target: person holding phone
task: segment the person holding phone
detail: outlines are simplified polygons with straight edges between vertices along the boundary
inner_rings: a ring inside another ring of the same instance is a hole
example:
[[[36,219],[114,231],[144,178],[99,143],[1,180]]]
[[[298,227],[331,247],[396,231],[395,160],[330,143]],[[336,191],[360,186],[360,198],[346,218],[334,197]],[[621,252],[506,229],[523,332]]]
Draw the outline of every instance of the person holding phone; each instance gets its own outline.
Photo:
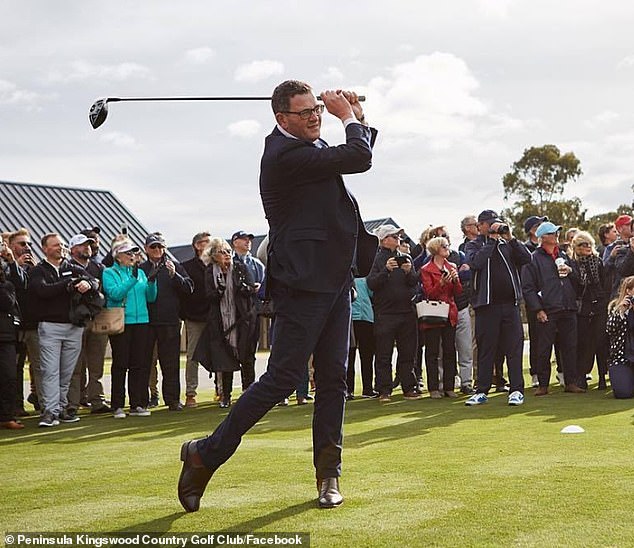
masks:
[[[425,332],[425,360],[428,388],[432,399],[440,399],[443,395],[439,390],[439,379],[438,360],[440,346],[442,342],[443,382],[443,392],[446,397],[457,398],[454,387],[457,366],[455,341],[456,327],[458,320],[458,311],[454,296],[462,294],[462,285],[458,274],[457,265],[448,261],[450,250],[449,241],[443,237],[434,237],[427,244],[427,249],[432,258],[420,271],[420,275],[425,295],[431,300],[438,300],[449,304],[449,315],[445,323],[422,323],[422,328]]]
[[[373,301],[375,313],[375,323],[374,328],[376,353],[375,357],[376,385],[380,403],[390,401],[393,384],[392,373],[392,356],[395,341],[398,351],[396,373],[402,384],[404,399],[421,399],[414,368],[417,349],[417,321],[413,303],[418,281],[410,256],[401,253],[398,249],[404,231],[390,224],[379,226],[376,232],[380,244],[370,273],[367,278],[368,288],[374,292]]]

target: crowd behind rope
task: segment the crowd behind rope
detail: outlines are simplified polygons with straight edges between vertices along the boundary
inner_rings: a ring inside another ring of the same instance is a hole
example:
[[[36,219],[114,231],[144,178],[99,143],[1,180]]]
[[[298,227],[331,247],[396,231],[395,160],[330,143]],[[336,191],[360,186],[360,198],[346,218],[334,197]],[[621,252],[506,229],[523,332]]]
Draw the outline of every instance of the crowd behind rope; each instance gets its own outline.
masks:
[[[355,360],[360,355],[361,397],[388,402],[399,385],[406,401],[423,398],[423,362],[429,398],[436,399],[464,397],[466,406],[486,404],[490,390],[508,393],[508,405],[523,405],[525,391],[523,370],[524,322],[528,325],[530,379],[536,398],[550,393],[552,356],[557,366],[556,379],[566,393],[584,394],[596,363],[597,388],[605,391],[609,379],[615,398],[634,397],[634,222],[628,214],[600,227],[597,237],[575,228],[563,229],[547,217],[531,216],[524,221],[525,241],[519,241],[495,211],[486,210],[461,220],[462,241],[455,247],[445,226],[429,226],[416,242],[404,240],[404,230],[384,224],[375,231],[380,245],[368,278],[355,278],[351,290],[352,310],[347,381],[347,399],[355,398]],[[0,255],[0,427],[21,430],[28,402],[39,415],[39,427],[56,427],[62,422],[78,422],[81,408],[118,419],[149,416],[161,399],[170,412],[196,407],[200,366],[215,378],[215,398],[224,409],[232,405],[234,373],[240,372],[242,392],[255,381],[255,359],[262,316],[271,317],[271,342],[275,334],[274,303],[269,302],[266,287],[266,239],[255,256],[251,253],[253,235],[239,230],[227,241],[203,231],[192,237],[193,258],[180,264],[170,260],[162,233],[150,233],[141,246],[122,233],[113,239],[106,257],[99,263],[100,229],[94,226],[73,236],[67,244],[54,231],[40,237],[44,259],[37,264],[32,253],[31,235],[25,228],[3,234]],[[124,330],[107,334],[95,330],[95,318],[104,310],[121,310]],[[312,399],[311,363],[306,364],[306,377],[297,388],[296,404],[305,405]],[[108,338],[112,349],[111,393],[106,395],[102,383]],[[187,353],[184,391],[180,379],[180,337],[184,321]],[[444,315],[429,317],[417,303],[446,303]],[[28,363],[31,389],[24,399],[24,367]],[[159,391],[157,365],[161,371],[162,385]]]

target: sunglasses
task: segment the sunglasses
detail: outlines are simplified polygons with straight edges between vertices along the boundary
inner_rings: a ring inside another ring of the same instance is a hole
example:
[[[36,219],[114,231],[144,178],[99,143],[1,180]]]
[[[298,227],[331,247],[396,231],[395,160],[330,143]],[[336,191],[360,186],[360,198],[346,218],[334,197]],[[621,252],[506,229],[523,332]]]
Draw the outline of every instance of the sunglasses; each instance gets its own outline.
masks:
[[[32,242],[26,241],[22,241],[20,242],[16,242],[16,244],[20,245],[22,247],[27,247],[32,245]]]

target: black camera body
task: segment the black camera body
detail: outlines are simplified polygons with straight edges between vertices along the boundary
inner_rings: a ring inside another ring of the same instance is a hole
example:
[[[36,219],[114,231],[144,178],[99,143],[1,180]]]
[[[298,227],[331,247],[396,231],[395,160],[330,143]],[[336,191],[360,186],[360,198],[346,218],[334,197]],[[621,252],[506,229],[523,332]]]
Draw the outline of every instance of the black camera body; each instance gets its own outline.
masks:
[[[399,267],[403,265],[404,264],[409,262],[409,258],[407,256],[403,255],[395,257],[395,259]]]

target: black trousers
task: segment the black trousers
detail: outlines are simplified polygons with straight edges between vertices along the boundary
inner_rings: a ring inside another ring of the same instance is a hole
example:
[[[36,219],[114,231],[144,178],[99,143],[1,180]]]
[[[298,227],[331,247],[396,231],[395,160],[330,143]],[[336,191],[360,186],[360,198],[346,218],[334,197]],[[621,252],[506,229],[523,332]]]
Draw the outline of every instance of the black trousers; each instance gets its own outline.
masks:
[[[579,373],[577,366],[577,315],[575,311],[564,311],[548,314],[548,321],[543,323],[538,322],[537,327],[538,353],[538,377],[540,387],[547,387],[550,381],[551,367],[551,356],[554,343],[558,344],[564,377],[565,385],[580,384]]]
[[[350,282],[346,282],[337,293],[317,293],[298,290],[278,285],[272,288],[272,296],[276,306],[275,337],[266,372],[241,395],[225,419],[210,436],[198,442],[197,448],[205,465],[213,471],[233,455],[246,432],[277,403],[290,396],[304,378],[309,357],[313,353],[316,387],[313,414],[313,462],[318,479],[340,476],[346,384],[346,370],[349,342],[350,316]]]
[[[374,359],[375,351],[374,326],[372,322],[360,320],[355,320],[353,323],[353,328],[356,341],[356,348],[351,348],[349,353],[347,375],[347,389],[350,394],[354,393],[355,379],[355,361],[357,349],[360,356],[360,364],[362,383],[362,390],[363,394],[369,395],[373,393]]]
[[[410,313],[396,314],[380,314],[375,317],[374,329],[376,349],[375,363],[376,373],[376,388],[379,394],[392,394],[392,370],[391,363],[394,346],[396,342],[397,352],[396,374],[400,380],[403,391],[408,392],[416,388],[417,382],[414,372],[414,365],[416,360],[418,328],[417,319],[414,311]]]
[[[528,325],[529,349],[529,357],[530,375],[537,375],[538,371],[538,360],[537,328],[537,317],[535,311],[526,310],[527,321]]]
[[[605,330],[607,319],[607,310],[602,310],[599,314],[595,314],[591,316],[577,316],[577,321],[578,357],[577,361],[579,378],[582,386],[586,387],[585,375],[589,374],[592,371],[596,357],[598,371],[600,378],[604,378],[607,374],[608,340],[607,334]]]
[[[454,387],[457,365],[455,341],[455,327],[448,325],[443,327],[428,329],[425,330],[425,336],[426,340],[425,349],[425,362],[427,377],[428,391],[437,391],[439,388],[439,376],[438,361],[441,343],[442,345],[443,379],[443,391],[453,391]]]
[[[524,392],[524,383],[522,371],[523,337],[523,330],[518,306],[509,302],[509,304],[490,304],[475,309],[475,326],[478,354],[478,372],[477,391],[486,394],[492,386],[494,363],[499,350],[506,358],[511,392],[517,391]]]
[[[17,385],[16,352],[16,347],[15,343],[9,342],[0,342],[0,422],[6,422],[15,420]]]
[[[173,325],[149,325],[149,348],[152,349],[156,343],[157,347],[157,353],[162,375],[162,389],[163,399],[166,405],[179,402],[180,398],[180,333],[181,327],[180,323]],[[148,372],[151,364],[152,355],[151,350],[148,354]]]
[[[127,324],[123,333],[109,336],[112,352],[111,381],[111,405],[113,409],[123,408],[125,404],[125,386],[127,373],[128,392],[130,408],[140,407],[144,408],[148,406],[149,398],[148,384],[149,380],[149,367],[148,352],[151,357],[151,348],[148,343],[149,337],[149,324]]]

